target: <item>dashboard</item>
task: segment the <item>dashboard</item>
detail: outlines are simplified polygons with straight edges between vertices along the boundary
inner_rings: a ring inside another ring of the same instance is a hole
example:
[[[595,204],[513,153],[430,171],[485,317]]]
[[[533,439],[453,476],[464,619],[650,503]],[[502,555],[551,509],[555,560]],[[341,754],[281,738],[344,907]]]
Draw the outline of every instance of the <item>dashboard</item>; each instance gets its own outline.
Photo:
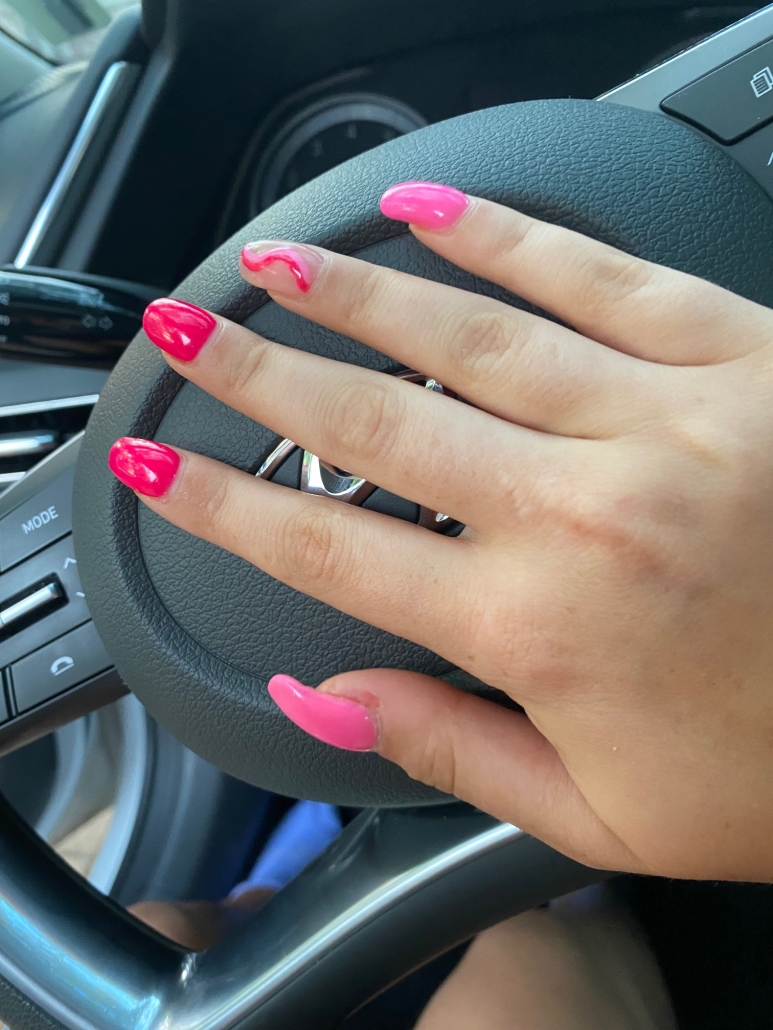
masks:
[[[568,14],[533,24],[392,54],[382,60],[347,70],[286,96],[259,122],[242,154],[211,242],[213,246],[287,193],[347,159],[413,129],[482,108],[532,99],[575,97],[591,99],[750,11],[753,7],[690,7],[682,10],[608,11],[602,13]]]

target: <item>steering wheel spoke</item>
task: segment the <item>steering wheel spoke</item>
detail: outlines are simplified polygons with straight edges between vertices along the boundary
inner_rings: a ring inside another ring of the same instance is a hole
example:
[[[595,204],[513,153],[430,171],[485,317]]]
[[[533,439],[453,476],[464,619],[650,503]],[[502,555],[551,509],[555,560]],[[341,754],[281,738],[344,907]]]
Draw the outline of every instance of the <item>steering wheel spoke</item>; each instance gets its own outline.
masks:
[[[234,1026],[333,1028],[355,1008],[400,977],[491,924],[575,888],[608,876],[570,861],[519,830],[463,805],[369,811],[358,816],[324,854],[228,938],[203,953],[189,953],[154,934],[113,904],[102,899],[65,865],[4,805],[0,843],[0,974],[14,989],[70,1030],[129,1030],[184,1026],[188,1030],[221,1030]],[[0,1015],[12,1020],[7,993]],[[333,983],[336,991],[323,990],[321,985]]]

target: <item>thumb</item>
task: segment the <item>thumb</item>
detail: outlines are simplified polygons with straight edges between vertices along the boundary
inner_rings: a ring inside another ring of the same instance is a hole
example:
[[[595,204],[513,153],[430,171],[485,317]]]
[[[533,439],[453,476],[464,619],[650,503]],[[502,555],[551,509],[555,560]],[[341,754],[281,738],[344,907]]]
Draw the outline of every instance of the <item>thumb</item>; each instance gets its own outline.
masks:
[[[596,815],[570,777],[556,749],[524,715],[460,690],[434,677],[397,670],[377,669],[346,673],[328,679],[314,690],[285,675],[272,677],[267,690],[284,714],[309,734],[329,744],[349,750],[374,751],[401,766],[413,778],[467,802],[504,821],[510,822],[578,861],[595,867],[642,872],[643,867],[628,849]]]

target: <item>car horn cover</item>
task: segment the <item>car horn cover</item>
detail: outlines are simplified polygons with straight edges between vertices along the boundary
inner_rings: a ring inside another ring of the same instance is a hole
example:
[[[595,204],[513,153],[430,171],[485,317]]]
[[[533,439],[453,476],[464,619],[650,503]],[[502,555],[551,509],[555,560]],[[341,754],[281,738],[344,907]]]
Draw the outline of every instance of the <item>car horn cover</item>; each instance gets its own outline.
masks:
[[[377,755],[343,752],[311,738],[288,721],[269,699],[265,685],[273,673],[287,672],[312,685],[345,670],[384,665],[442,676],[454,671],[446,660],[414,644],[374,628],[279,583],[246,562],[167,523],[137,501],[107,470],[107,453],[114,440],[123,435],[147,437],[196,451],[253,473],[280,442],[277,434],[223,405],[170,370],[159,351],[140,332],[116,367],[91,418],[80,454],[75,487],[75,534],[80,571],[94,619],[120,674],[154,716],[190,748],[231,774],[280,793],[358,806],[412,805],[437,801],[438,795]],[[182,283],[174,295],[213,310],[283,344],[376,370],[395,371],[395,363],[376,351],[285,311],[239,277],[239,251],[246,242],[269,238],[308,242],[527,307],[517,298],[452,266],[414,240],[404,225],[386,220],[377,208],[381,193],[395,182],[420,179],[442,182],[596,237],[629,252],[703,277],[773,307],[773,208],[758,186],[719,148],[689,129],[663,117],[612,104],[571,100],[525,103],[473,113],[404,136],[340,166],[280,201],[225,243]]]

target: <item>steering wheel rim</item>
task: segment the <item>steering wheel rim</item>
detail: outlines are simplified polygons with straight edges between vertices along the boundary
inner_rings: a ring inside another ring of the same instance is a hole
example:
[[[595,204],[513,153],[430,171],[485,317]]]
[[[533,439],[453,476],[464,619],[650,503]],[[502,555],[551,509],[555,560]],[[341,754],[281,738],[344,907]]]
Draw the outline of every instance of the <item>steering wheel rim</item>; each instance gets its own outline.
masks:
[[[52,855],[6,807],[0,810],[0,1012],[15,1029],[136,1026],[139,1011],[143,1027],[184,1025],[199,1030],[224,1030],[228,1025],[282,1027],[290,1016],[295,1026],[333,1027],[351,1009],[416,965],[500,919],[607,875],[577,865],[515,829],[459,805],[366,813],[346,830],[339,846],[322,857],[236,935],[201,956],[190,955],[159,938],[94,892]],[[762,191],[711,143],[681,126],[626,110],[625,117],[665,143],[671,162],[683,165],[678,181],[693,188],[690,209],[712,215],[701,200],[707,187],[706,167],[718,169],[721,182],[734,186],[717,221],[707,220],[713,231],[681,238],[682,248],[670,261],[656,247],[644,255],[708,276],[767,305],[772,291],[764,270],[770,267],[771,208]],[[663,96],[734,55],[773,35],[773,9],[765,10],[616,92],[609,99],[653,111]],[[264,990],[276,968],[261,949],[278,932],[284,945],[297,912],[311,913],[293,941],[313,962],[284,983],[283,991]],[[243,303],[232,253],[254,233],[249,229],[227,245],[222,312],[245,321],[253,311]],[[103,405],[90,434],[91,459],[81,463],[77,480],[83,490],[94,475],[97,489],[111,428]],[[541,111],[559,110],[575,119],[570,137],[576,143],[585,131],[598,149],[610,136],[595,131],[589,106],[550,102]],[[395,961],[373,971],[383,958],[378,918],[390,908],[389,891],[396,882],[390,943],[412,941]],[[644,133],[637,148],[617,149],[630,166],[628,202],[635,206],[641,195],[635,160],[651,157]],[[577,226],[620,246],[627,243],[604,218]],[[143,382],[155,374],[147,342],[138,341],[133,352],[139,359],[136,373]],[[90,603],[102,626],[104,596],[94,570],[87,574]],[[524,203],[526,210],[572,225],[572,211],[560,204],[549,209]],[[201,269],[177,291],[183,298],[205,302]],[[546,142],[543,135],[542,156],[557,162],[567,138],[559,134]],[[340,1005],[319,1013],[318,1001],[335,976]],[[433,170],[418,160],[390,178],[433,177]],[[133,1002],[132,1022],[116,1020],[116,1008],[104,1003],[112,997]],[[190,999],[212,990],[222,992],[214,1009],[192,1009]],[[99,540],[109,539],[111,518],[121,528],[121,510],[108,503]],[[355,253],[363,242],[354,225],[341,242],[341,248]],[[85,510],[84,495],[75,499],[78,524],[86,528],[95,513]],[[455,177],[455,184],[500,199],[502,195]],[[429,938],[417,947],[415,913]],[[661,198],[666,202],[674,179],[660,182]],[[320,197],[324,181],[306,190],[305,198]],[[323,938],[332,944],[326,952],[307,947]],[[447,905],[451,891],[471,904]],[[384,183],[375,172],[370,184],[375,195]],[[701,239],[709,244],[696,262],[694,251]],[[524,150],[534,158],[534,139],[524,140]],[[346,922],[354,909],[363,917],[357,925]],[[603,181],[598,188],[609,195],[615,184]],[[737,229],[752,209],[757,219]],[[371,926],[370,943],[357,934]],[[387,243],[401,232],[393,228],[385,237]],[[89,554],[81,547],[79,559],[89,564]],[[550,163],[544,167],[543,186],[549,179]],[[345,980],[337,962],[347,960]],[[367,907],[376,895],[382,907]],[[668,226],[660,211],[656,224]],[[248,962],[237,962],[243,949]]]

